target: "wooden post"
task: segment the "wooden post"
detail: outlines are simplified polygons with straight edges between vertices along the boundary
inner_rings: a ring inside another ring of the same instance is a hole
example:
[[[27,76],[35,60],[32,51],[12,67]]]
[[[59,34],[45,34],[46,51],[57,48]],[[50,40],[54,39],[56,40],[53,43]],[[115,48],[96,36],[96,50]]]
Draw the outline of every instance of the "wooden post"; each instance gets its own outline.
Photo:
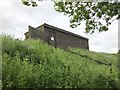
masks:
[[[112,62],[109,63],[110,69],[110,75],[112,72]]]

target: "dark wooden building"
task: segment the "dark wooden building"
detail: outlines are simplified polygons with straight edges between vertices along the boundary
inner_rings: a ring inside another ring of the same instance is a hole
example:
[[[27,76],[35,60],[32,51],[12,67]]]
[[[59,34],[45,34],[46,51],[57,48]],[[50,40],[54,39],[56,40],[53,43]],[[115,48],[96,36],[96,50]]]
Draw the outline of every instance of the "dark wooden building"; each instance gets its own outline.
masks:
[[[89,48],[89,46],[88,39],[86,38],[75,34],[64,30],[53,26],[49,25],[45,23],[43,25],[39,26],[36,28],[30,26],[28,27],[29,31],[25,33],[25,35],[26,39],[31,38],[38,38],[49,44],[54,46],[57,47],[65,49],[69,47],[78,48],[90,49]]]

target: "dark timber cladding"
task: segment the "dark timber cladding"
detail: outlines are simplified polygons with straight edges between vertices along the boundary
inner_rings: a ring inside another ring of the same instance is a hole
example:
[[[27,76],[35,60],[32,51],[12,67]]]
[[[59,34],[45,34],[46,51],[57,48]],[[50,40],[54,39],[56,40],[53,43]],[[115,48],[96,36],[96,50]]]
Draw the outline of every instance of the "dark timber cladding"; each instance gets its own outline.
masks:
[[[64,30],[53,26],[49,25],[45,23],[44,24],[36,28],[29,26],[29,31],[25,33],[26,40],[28,38],[38,38],[49,44],[54,46],[57,47],[65,49],[69,47],[78,48],[90,49],[89,48],[89,46],[88,39],[84,37],[78,35]]]

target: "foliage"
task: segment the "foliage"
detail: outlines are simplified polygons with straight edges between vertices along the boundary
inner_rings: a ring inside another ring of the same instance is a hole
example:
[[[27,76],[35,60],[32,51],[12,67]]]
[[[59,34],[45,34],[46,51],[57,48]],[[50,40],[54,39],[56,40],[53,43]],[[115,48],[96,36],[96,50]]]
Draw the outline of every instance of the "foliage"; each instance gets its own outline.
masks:
[[[32,0],[22,0],[22,3],[25,5],[34,7],[38,6],[36,2]]]
[[[74,28],[81,24],[81,21],[86,21],[86,26],[85,30],[87,30],[84,32],[89,33],[94,33],[95,30],[99,30],[99,32],[106,31],[108,30],[108,26],[112,24],[111,23],[115,20],[119,19],[120,17],[120,13],[119,11],[120,7],[120,3],[118,2],[111,3],[109,2],[65,2],[65,0],[62,1],[64,2],[55,2],[55,9],[59,12],[63,12],[65,14],[69,15],[70,18],[71,16],[70,24],[71,22],[71,27]]]
[[[65,14],[66,15],[67,15],[71,18],[70,21],[70,27],[75,28],[80,25],[82,21],[85,21],[86,22],[86,26],[85,31],[87,33],[91,33],[91,34],[95,32],[95,30],[98,30],[100,32],[106,31],[108,30],[108,26],[112,24],[111,23],[115,20],[116,20],[120,19],[120,5],[119,1],[110,0],[109,2],[105,2],[107,0],[100,0],[104,2],[97,2],[98,1],[92,2],[67,2],[66,0],[62,0],[62,2],[58,0],[56,0],[54,1],[55,5],[54,3],[55,10],[61,13],[61,12]],[[29,6],[30,6],[33,1],[29,0],[22,0],[23,4]],[[36,3],[35,0],[34,2]],[[34,4],[33,6],[35,6]]]
[[[120,54],[120,50],[119,49],[118,54]]]
[[[82,49],[76,48],[78,49],[74,48],[69,48],[69,50],[77,53],[78,54],[84,55],[94,60],[101,61],[101,62],[107,64],[108,66],[110,62],[111,63],[113,64],[111,65],[118,66],[118,55],[116,54],[111,54],[99,52],[100,53],[93,52],[88,50]]]
[[[0,80],[0,90],[2,89],[2,80]]]
[[[104,88],[117,88],[118,86],[118,80],[117,73],[118,73],[115,67],[113,67],[113,71],[111,74],[108,66],[96,64],[96,63],[92,61],[88,61],[87,59],[73,54],[69,52],[67,52],[61,49],[50,46],[39,40],[32,40],[32,39],[21,41],[22,40],[11,39],[13,38],[7,36],[3,36],[2,39],[2,47],[3,45],[2,52],[3,50],[2,57],[2,73],[3,79],[2,77],[3,88]],[[98,59],[97,56],[96,59]]]

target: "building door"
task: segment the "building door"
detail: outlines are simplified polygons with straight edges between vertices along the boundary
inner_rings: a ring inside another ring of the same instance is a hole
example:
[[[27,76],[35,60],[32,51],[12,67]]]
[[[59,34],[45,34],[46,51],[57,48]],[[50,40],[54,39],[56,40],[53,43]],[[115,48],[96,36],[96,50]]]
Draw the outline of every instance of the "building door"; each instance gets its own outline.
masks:
[[[56,33],[52,31],[49,31],[49,44],[52,45],[56,47]]]

